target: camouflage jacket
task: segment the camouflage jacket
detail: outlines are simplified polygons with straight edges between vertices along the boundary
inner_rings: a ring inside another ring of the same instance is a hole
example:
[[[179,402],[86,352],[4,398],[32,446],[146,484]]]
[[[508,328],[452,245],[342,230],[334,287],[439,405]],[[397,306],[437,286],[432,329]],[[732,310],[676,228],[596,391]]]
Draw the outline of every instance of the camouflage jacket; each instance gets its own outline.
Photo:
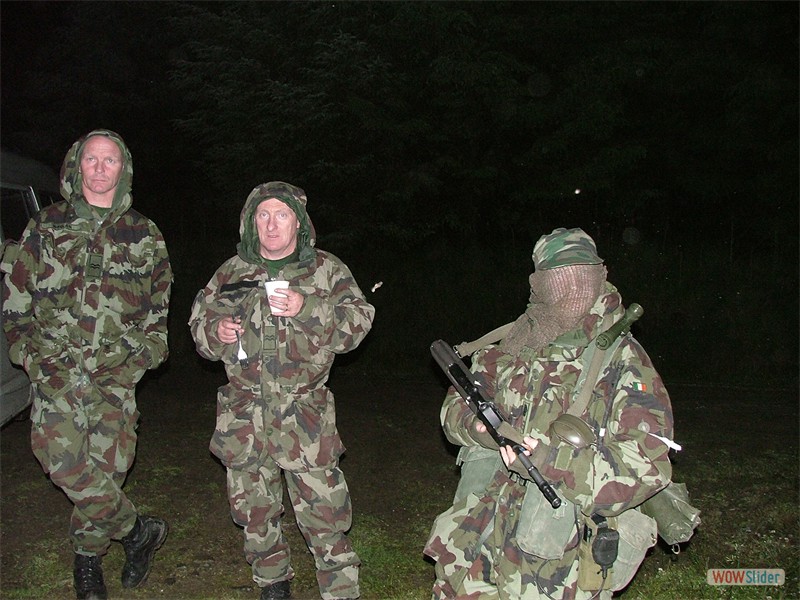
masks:
[[[575,387],[583,367],[582,355],[591,341],[624,315],[621,299],[614,287],[607,283],[607,290],[596,302],[582,327],[562,335],[539,352],[525,350],[516,358],[502,352],[495,346],[486,347],[474,356],[473,370],[483,378],[489,394],[512,426],[539,441],[531,461],[561,495],[578,506],[585,515],[598,514],[613,516],[639,504],[664,487],[670,481],[671,469],[667,446],[657,436],[673,439],[673,421],[669,396],[648,355],[631,335],[625,337],[595,382],[593,396],[582,417],[594,430],[599,443],[579,450],[547,435],[550,425],[558,416],[567,412],[577,391]],[[442,423],[449,441],[462,446],[476,446],[472,412],[456,392],[450,389],[442,409]]]
[[[333,396],[325,385],[335,356],[355,349],[370,331],[375,310],[366,300],[347,266],[333,254],[313,248],[315,234],[305,211],[303,191],[283,183],[303,201],[292,204],[301,214],[303,242],[298,258],[285,264],[274,279],[287,280],[290,288],[304,295],[304,306],[295,317],[272,316],[263,282],[271,279],[267,265],[241,249],[249,243],[246,226],[261,198],[254,189],[242,212],[242,243],[238,254],[225,262],[195,299],[189,323],[199,353],[205,358],[224,362],[229,384],[219,389],[217,425],[210,448],[228,467],[244,467],[255,462],[268,453],[286,469],[324,468],[333,464],[344,449],[336,429]],[[239,345],[222,343],[216,338],[217,325],[224,317],[240,317],[245,328],[240,344],[248,357],[245,367],[237,357]]]
[[[164,238],[154,223],[131,208],[132,159],[121,137],[109,131],[93,131],[73,145],[65,158],[61,176],[61,192],[65,200],[43,209],[28,224],[18,246],[3,261],[4,278],[3,317],[12,362],[23,365],[40,396],[69,406],[74,404],[77,392],[94,393],[117,406],[126,401],[132,402],[135,385],[146,370],[160,365],[168,356],[167,319],[172,273]],[[88,203],[81,192],[80,152],[86,139],[93,135],[105,135],[117,143],[122,151],[124,166],[111,209],[103,219]]]

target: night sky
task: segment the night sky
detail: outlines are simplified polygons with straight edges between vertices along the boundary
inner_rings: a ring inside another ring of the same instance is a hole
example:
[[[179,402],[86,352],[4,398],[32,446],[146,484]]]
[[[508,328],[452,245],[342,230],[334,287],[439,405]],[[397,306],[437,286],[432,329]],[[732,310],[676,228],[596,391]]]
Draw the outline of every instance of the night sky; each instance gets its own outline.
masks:
[[[344,258],[366,291],[379,280],[385,284],[369,297],[379,310],[375,330],[361,355],[374,364],[428,365],[427,347],[433,337],[468,339],[516,317],[525,308],[531,247],[539,236],[559,226],[582,227],[594,237],[624,298],[644,304],[647,314],[638,331],[664,371],[677,379],[747,380],[797,378],[798,200],[798,4],[794,2],[635,3],[459,2],[174,3],[170,2],[3,2],[1,6],[2,148],[34,158],[57,170],[69,145],[92,128],[105,127],[121,133],[134,154],[134,205],[158,224],[167,239],[176,275],[174,309],[177,328],[184,321],[192,295],[235,248],[239,210],[251,188],[277,178],[304,187],[322,247]]]

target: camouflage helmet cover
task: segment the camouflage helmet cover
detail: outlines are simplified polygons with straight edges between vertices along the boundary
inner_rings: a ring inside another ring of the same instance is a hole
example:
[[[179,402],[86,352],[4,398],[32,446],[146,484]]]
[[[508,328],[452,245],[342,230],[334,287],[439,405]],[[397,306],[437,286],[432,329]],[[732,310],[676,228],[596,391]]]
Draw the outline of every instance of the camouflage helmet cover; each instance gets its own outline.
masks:
[[[603,263],[603,259],[599,257],[593,239],[580,228],[557,228],[552,233],[542,236],[534,246],[532,257],[536,270],[544,270],[573,265],[595,265]]]

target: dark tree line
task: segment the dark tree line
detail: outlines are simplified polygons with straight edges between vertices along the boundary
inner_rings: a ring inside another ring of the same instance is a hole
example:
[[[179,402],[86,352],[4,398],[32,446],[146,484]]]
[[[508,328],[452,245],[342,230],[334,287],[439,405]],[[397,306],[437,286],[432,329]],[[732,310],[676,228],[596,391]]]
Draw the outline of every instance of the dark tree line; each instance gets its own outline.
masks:
[[[4,60],[3,106],[3,143],[54,162],[77,132],[111,120],[157,160],[179,160],[186,180],[200,174],[212,183],[215,197],[239,196],[265,177],[301,180],[326,202],[332,227],[360,239],[364,234],[349,225],[356,214],[365,230],[403,237],[488,226],[496,230],[527,220],[533,205],[584,201],[572,193],[579,187],[611,218],[625,218],[651,203],[689,211],[723,198],[730,208],[740,198],[772,203],[795,193],[797,152],[797,5],[793,3],[715,3],[357,2],[103,3],[87,2],[47,8],[46,18],[55,20],[52,32],[39,35],[32,60],[23,69]],[[11,3],[2,14],[26,8],[24,33],[37,29],[46,10],[37,3]],[[480,211],[485,198],[503,198],[502,216]]]
[[[174,238],[172,254],[202,284],[210,273],[207,264],[231,254],[240,205],[256,183],[281,178],[307,188],[322,245],[341,253],[357,272],[404,286],[413,276],[441,298],[444,290],[473,289],[494,278],[507,282],[504,291],[459,302],[463,315],[443,303],[429,306],[453,332],[480,333],[524,308],[530,247],[537,237],[556,226],[582,226],[594,234],[611,265],[618,261],[615,275],[656,307],[664,326],[673,318],[695,319],[705,296],[723,300],[709,328],[731,337],[747,322],[746,335],[769,347],[763,330],[750,328],[750,309],[761,303],[777,304],[782,315],[796,312],[796,297],[756,295],[763,282],[796,290],[797,272],[774,272],[777,258],[797,265],[798,161],[798,4],[790,2],[695,3],[533,2],[94,2],[14,3],[2,5],[2,145],[57,166],[75,136],[99,125],[119,130],[134,150],[137,204]],[[386,305],[387,321],[420,323],[407,332],[428,341],[431,324],[400,308]],[[711,265],[699,299],[686,284]],[[489,301],[489,314],[477,323],[474,314]],[[731,299],[731,292],[748,295],[743,307]],[[708,338],[701,324],[689,333]],[[743,277],[747,263],[760,273]]]
[[[699,205],[709,212],[743,204],[791,197],[795,191],[797,152],[797,23],[788,4],[735,4],[537,3],[346,3],[192,5],[169,20],[175,30],[192,32],[171,63],[171,83],[190,108],[174,123],[201,147],[198,158],[220,190],[242,193],[232,170],[249,182],[268,177],[306,180],[330,209],[330,228],[359,240],[371,232],[403,238],[482,229],[501,233],[518,223],[521,235],[540,231],[530,209],[594,201],[596,220],[624,221],[658,203],[662,214],[686,211],[696,220]],[[574,189],[584,189],[586,196],[575,198]]]

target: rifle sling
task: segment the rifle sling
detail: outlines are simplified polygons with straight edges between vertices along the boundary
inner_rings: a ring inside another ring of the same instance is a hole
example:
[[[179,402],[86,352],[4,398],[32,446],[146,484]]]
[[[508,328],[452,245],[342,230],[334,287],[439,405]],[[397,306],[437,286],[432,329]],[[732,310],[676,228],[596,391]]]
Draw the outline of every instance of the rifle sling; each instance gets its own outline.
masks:
[[[462,358],[472,354],[479,349],[487,345],[500,342],[507,334],[515,322],[510,322],[493,330],[481,337],[470,342],[463,342],[455,346],[454,349]]]
[[[584,368],[576,385],[580,391],[567,410],[567,414],[579,417],[584,413],[591,399],[593,391],[606,356],[613,356],[613,352],[621,342],[621,337],[617,337],[610,347],[604,350],[598,348],[595,342],[592,343],[586,348],[585,353],[591,353],[591,360],[589,364],[588,371],[585,367],[586,361],[588,357],[584,355]]]

